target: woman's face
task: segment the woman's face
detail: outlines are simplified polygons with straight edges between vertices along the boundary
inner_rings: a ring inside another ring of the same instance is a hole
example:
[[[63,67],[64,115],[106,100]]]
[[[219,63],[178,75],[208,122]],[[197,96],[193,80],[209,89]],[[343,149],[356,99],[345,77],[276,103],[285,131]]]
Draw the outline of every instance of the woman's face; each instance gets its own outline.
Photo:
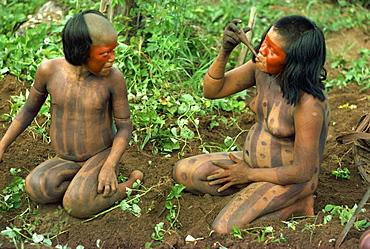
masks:
[[[266,35],[265,39],[262,43],[257,55],[256,60],[256,66],[260,71],[272,74],[277,74],[283,70],[285,62],[286,58],[286,54],[281,47],[284,47],[285,43],[281,36],[275,31],[274,31],[272,27]]]

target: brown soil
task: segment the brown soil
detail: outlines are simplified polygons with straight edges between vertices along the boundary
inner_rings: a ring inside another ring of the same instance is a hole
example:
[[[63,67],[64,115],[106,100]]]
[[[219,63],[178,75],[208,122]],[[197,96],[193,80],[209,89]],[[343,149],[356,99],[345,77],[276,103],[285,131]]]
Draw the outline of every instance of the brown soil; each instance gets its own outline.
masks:
[[[344,132],[353,130],[362,115],[370,111],[370,89],[360,91],[360,87],[353,85],[344,87],[330,90],[328,94],[332,109],[332,122],[335,123],[330,130],[318,188],[316,192],[314,210],[318,217],[297,219],[295,231],[279,220],[271,219],[251,223],[248,227],[255,231],[261,231],[260,227],[272,226],[275,232],[267,236],[263,242],[258,242],[257,235],[243,233],[244,240],[230,235],[220,235],[211,232],[210,225],[219,211],[231,197],[196,196],[185,192],[180,199],[180,214],[178,218],[182,225],[181,229],[176,228],[169,230],[160,248],[303,248],[334,248],[335,241],[344,228],[338,217],[324,225],[322,209],[328,204],[352,207],[360,201],[367,189],[366,185],[355,166],[350,144],[338,144],[335,138]],[[136,217],[129,212],[118,208],[86,223],[79,219],[69,216],[58,204],[40,205],[30,201],[30,210],[39,210],[39,214],[18,216],[27,209],[26,203],[18,210],[0,214],[0,229],[4,230],[11,223],[20,229],[25,223],[32,224],[37,221],[35,232],[39,234],[60,234],[53,240],[53,245],[67,245],[72,248],[82,245],[86,248],[97,248],[96,240],[101,240],[100,248],[145,248],[145,242],[152,242],[151,247],[155,247],[151,236],[157,223],[164,222],[164,229],[170,228],[166,216],[168,212],[164,204],[174,184],[171,173],[173,165],[178,161],[177,151],[171,158],[151,154],[150,145],[141,150],[134,143],[125,154],[121,161],[121,172],[127,177],[133,169],[139,169],[144,172],[145,178],[144,186],[148,187],[154,186],[138,203],[142,210],[142,217]],[[13,177],[9,172],[10,168],[23,169],[18,175],[24,177],[41,162],[55,155],[49,143],[43,142],[42,137],[27,130],[9,148],[0,167],[0,190],[11,184]],[[10,109],[10,96],[25,93],[29,83],[23,84],[14,77],[9,75],[0,82],[0,114],[8,113]],[[220,141],[226,135],[234,137],[241,131],[235,126],[230,127],[220,126],[209,130],[209,118],[201,117],[200,133],[204,142]],[[366,37],[358,35],[358,30],[346,31],[345,39],[353,39],[345,42],[342,33],[331,34],[328,38],[328,46],[334,50],[342,48],[334,45],[340,40],[341,44],[356,42],[359,47],[366,47]],[[352,227],[340,248],[357,248],[361,232]],[[347,167],[352,174],[349,180],[334,177],[331,173],[340,167]],[[185,148],[185,156],[200,154],[199,141],[194,141]],[[243,129],[247,129],[252,125],[253,117],[247,113],[238,122]],[[14,244],[1,234],[0,241],[4,248],[15,248]],[[9,125],[7,121],[0,119],[0,138],[4,133]],[[356,105],[356,109],[337,108],[346,103]],[[199,239],[195,242],[185,243],[187,234]],[[370,211],[359,214],[359,219],[370,218]],[[288,242],[272,242],[283,236]],[[241,145],[246,133],[236,142]],[[351,58],[356,59],[357,54],[348,54]],[[25,248],[36,248],[27,244]],[[329,78],[337,73],[330,72]],[[225,113],[227,117],[233,113]],[[365,208],[370,209],[366,204]]]

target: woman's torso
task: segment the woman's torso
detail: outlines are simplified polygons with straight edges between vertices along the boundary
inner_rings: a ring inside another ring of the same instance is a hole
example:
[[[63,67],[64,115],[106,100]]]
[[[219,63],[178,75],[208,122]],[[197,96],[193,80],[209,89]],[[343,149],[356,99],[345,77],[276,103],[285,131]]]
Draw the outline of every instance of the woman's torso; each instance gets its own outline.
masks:
[[[256,114],[256,122],[251,128],[245,141],[243,153],[245,161],[252,167],[275,167],[293,164],[294,156],[294,139],[295,135],[294,116],[295,106],[289,104],[283,99],[281,91],[276,79],[268,74],[260,72],[256,73],[257,91],[256,95],[249,104],[250,110]],[[327,126],[329,121],[324,112],[321,114],[325,116],[322,126]],[[327,100],[323,102],[318,100],[322,106],[328,109]],[[327,136],[327,127],[321,135],[322,136]],[[321,155],[324,152],[320,151]]]

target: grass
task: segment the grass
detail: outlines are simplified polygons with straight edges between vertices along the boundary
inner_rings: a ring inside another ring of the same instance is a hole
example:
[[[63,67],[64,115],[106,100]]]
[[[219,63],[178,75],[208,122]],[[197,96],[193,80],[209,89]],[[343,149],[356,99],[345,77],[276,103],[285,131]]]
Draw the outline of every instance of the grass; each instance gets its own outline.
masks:
[[[369,27],[365,25],[369,19],[369,11],[357,4],[353,4],[349,1],[340,1],[335,5],[316,0],[307,0],[296,3],[292,1],[264,0],[230,0],[209,1],[205,0],[192,1],[182,0],[136,0],[143,18],[143,28],[137,29],[135,35],[130,37],[126,34],[133,31],[135,27],[127,27],[119,23],[124,19],[118,15],[114,21],[115,26],[120,35],[116,54],[117,60],[115,66],[121,70],[127,81],[134,130],[131,144],[135,143],[142,149],[151,144],[152,152],[168,157],[177,153],[178,157],[182,157],[187,146],[191,141],[198,140],[204,152],[239,150],[235,144],[237,137],[246,131],[240,128],[240,134],[234,138],[226,136],[224,140],[217,143],[209,143],[203,140],[199,133],[199,116],[209,116],[211,129],[222,123],[229,126],[237,125],[237,120],[220,115],[221,111],[232,112],[239,115],[246,111],[245,92],[222,99],[210,101],[202,97],[201,86],[203,76],[216,55],[221,44],[221,37],[224,27],[234,18],[241,18],[244,25],[248,23],[249,12],[252,6],[257,7],[257,20],[251,44],[257,44],[263,31],[278,17],[290,14],[300,14],[308,16],[320,26],[326,35],[345,29],[360,28],[369,32]],[[48,25],[44,24],[28,29],[24,37],[16,36],[13,31],[14,26],[24,20],[46,1],[31,0],[27,1],[5,1],[1,1],[0,39],[0,78],[7,74],[15,75],[27,85],[31,85],[37,68],[42,61],[63,56],[61,46],[61,31],[68,18],[84,9],[99,9],[99,2],[70,0],[61,0],[67,10],[66,19]],[[356,59],[349,59],[345,54],[354,46],[350,46],[341,53],[328,52],[327,66],[329,70],[337,72],[337,77],[327,80],[326,84],[329,89],[336,86],[344,86],[350,83],[360,85],[363,89],[370,88],[368,60],[370,53],[370,49],[362,48],[357,51]],[[49,142],[47,133],[50,119],[49,99],[42,108],[38,117],[30,128],[32,132],[42,133],[45,141]],[[181,225],[177,218],[180,211],[179,198],[175,196],[165,202],[165,207],[168,212],[167,218],[172,230]],[[23,180],[15,177],[13,183],[6,190],[12,189],[12,198],[7,198],[3,206],[5,211],[19,208],[22,191],[14,191],[14,187]],[[2,114],[2,118],[11,121],[25,102],[27,93],[11,97],[11,112]],[[138,215],[141,211],[137,204],[140,194],[114,206]],[[261,228],[255,234],[262,242],[268,235],[277,242],[284,242],[284,235],[277,236],[273,235],[273,229]],[[153,237],[160,240],[168,230],[164,228],[164,223],[157,223]],[[241,50],[235,49],[227,65],[227,69],[232,69]],[[22,236],[10,226],[4,233],[12,239]],[[31,235],[26,235],[29,241],[44,241],[45,235]],[[341,215],[346,213],[347,208],[343,209],[333,208]],[[349,177],[347,172],[338,172],[337,177]],[[242,236],[243,230],[234,230],[234,236]],[[367,221],[361,221],[360,228],[368,225]],[[291,222],[289,226],[294,227],[295,223]]]

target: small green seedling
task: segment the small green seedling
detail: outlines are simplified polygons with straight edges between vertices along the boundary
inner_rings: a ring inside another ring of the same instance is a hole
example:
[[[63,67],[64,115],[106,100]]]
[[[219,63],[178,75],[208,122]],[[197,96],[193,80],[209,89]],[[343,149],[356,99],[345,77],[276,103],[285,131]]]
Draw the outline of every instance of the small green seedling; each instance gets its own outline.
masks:
[[[288,242],[288,240],[284,237],[282,233],[280,233],[280,237],[272,241],[273,242],[277,243]]]
[[[127,188],[126,190],[127,198],[119,202],[116,202],[116,205],[93,216],[81,222],[87,222],[92,220],[117,208],[121,208],[123,210],[127,210],[131,212],[134,216],[140,217],[141,215],[141,210],[140,205],[136,204],[140,202],[140,198],[145,195],[152,190],[155,186],[151,186],[150,188],[147,188],[143,185],[142,185],[140,180],[138,180],[132,185],[134,189]],[[139,194],[134,195],[136,196],[131,196],[133,189],[138,192],[142,192]],[[138,188],[143,188],[141,189]]]
[[[332,175],[336,176],[336,178],[350,179],[350,172],[348,168],[344,168],[342,169],[338,168],[337,170],[333,171],[332,170]]]
[[[365,218],[365,219],[357,221],[358,222],[354,222],[354,224],[355,228],[359,230],[359,231],[363,231],[370,226],[370,222]]]
[[[182,195],[181,193],[185,188],[185,186],[180,184],[176,184],[176,185],[172,187],[172,190],[168,196],[167,196],[165,204],[166,209],[170,212],[166,215],[166,219],[170,222],[170,226],[171,228],[175,227],[179,229],[180,227],[181,229],[182,225],[179,221],[178,218],[180,211],[180,204],[179,199]],[[177,201],[177,205],[172,203],[171,200],[175,198]]]
[[[288,227],[294,230],[296,230],[296,225],[299,223],[296,221],[293,220],[289,221],[281,221],[287,225],[287,227]]]
[[[181,193],[185,188],[185,186],[180,184],[175,184],[177,185],[173,186],[171,191],[168,195],[166,199],[165,206],[168,211],[169,209],[169,214],[166,215],[166,219],[170,222],[170,226],[166,231],[164,228],[164,222],[161,222],[155,225],[154,229],[155,231],[156,232],[152,233],[151,238],[158,241],[162,241],[163,240],[166,233],[171,229],[175,228],[180,229],[183,225],[179,222],[178,217],[180,213],[180,203],[179,199],[182,195],[182,193]],[[172,198],[177,200],[177,205],[171,202]]]
[[[163,229],[164,225],[164,222],[159,222],[161,223],[156,224],[154,228],[155,232],[153,234],[152,232],[151,238],[155,240],[163,240],[164,236],[165,235],[167,231]]]
[[[5,230],[1,231],[0,234],[5,236],[12,242],[16,245],[18,241],[19,242],[23,245],[23,244],[28,243],[32,245],[42,245],[51,246],[52,244],[51,239],[48,238],[43,235],[35,233],[32,234],[32,238],[24,234],[21,229],[18,228],[13,226],[9,227],[7,226]]]
[[[176,185],[172,187],[172,189],[170,193],[167,197],[166,200],[170,200],[174,198],[178,199],[179,198],[182,196],[181,192],[186,188],[185,186],[180,184],[176,184]]]
[[[274,238],[273,231],[274,233],[274,230],[272,226],[264,227],[257,227],[245,229],[239,229],[237,226],[233,225],[233,232],[229,233],[240,239],[244,239],[243,238],[242,234],[243,232],[248,234],[257,235],[257,238],[259,242],[261,242],[265,241],[267,234],[271,233],[273,235],[269,236],[270,239]],[[283,241],[283,237],[282,237],[278,239],[279,243],[282,241]]]

